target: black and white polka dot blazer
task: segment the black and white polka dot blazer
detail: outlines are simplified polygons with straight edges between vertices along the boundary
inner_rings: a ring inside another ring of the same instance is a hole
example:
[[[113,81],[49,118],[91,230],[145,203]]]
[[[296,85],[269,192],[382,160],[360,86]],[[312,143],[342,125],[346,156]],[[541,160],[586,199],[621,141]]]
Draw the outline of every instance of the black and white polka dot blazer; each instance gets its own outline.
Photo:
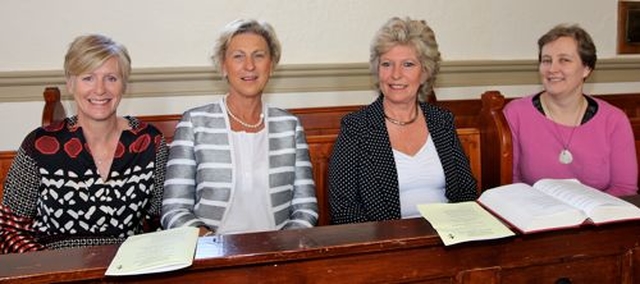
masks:
[[[342,119],[340,132],[334,147],[329,167],[329,195],[331,214],[331,222],[335,224],[401,219],[398,177],[391,145],[383,115],[382,94],[376,101],[360,110],[347,115]],[[451,203],[477,199],[476,181],[471,172],[469,162],[463,151],[455,129],[453,113],[440,107],[426,103],[420,103],[432,138],[443,167],[446,184],[445,195]]]

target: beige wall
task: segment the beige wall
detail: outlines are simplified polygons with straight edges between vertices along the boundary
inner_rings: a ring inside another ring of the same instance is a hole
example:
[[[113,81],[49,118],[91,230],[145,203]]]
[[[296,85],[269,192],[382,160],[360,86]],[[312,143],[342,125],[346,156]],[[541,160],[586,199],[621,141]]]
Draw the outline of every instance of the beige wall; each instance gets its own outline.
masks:
[[[121,105],[120,114],[135,114],[179,113],[187,108],[209,102],[213,96],[224,92],[224,87],[210,79],[216,77],[210,66],[210,49],[220,28],[232,19],[246,17],[263,19],[273,24],[283,44],[281,68],[267,98],[269,102],[284,107],[325,106],[369,103],[374,97],[367,80],[368,45],[374,32],[389,17],[398,15],[426,19],[436,32],[444,60],[443,71],[437,91],[439,98],[456,99],[476,97],[485,90],[497,89],[509,96],[524,95],[538,90],[535,60],[537,52],[536,39],[558,22],[577,22],[590,32],[596,43],[600,60],[597,70],[603,72],[591,81],[586,91],[590,93],[619,93],[639,91],[640,56],[620,56],[616,54],[616,36],[617,0],[548,0],[526,1],[500,0],[483,1],[471,0],[306,0],[224,1],[202,0],[114,0],[107,2],[80,0],[3,0],[0,4],[0,83],[0,129],[9,134],[0,141],[0,150],[16,149],[26,133],[38,125],[42,106],[40,94],[45,85],[62,85],[61,65],[67,45],[77,35],[93,32],[104,33],[125,44],[133,57],[132,89]],[[22,117],[16,121],[8,121],[10,117]],[[71,112],[74,108],[67,102],[67,107]]]
[[[284,45],[282,64],[336,63],[365,62],[368,58],[368,44],[375,30],[390,16],[408,16],[426,19],[435,29],[445,60],[500,59],[530,59],[536,53],[535,42],[540,35],[554,25],[561,22],[578,22],[593,35],[602,58],[615,58],[615,32],[617,0],[586,1],[582,0],[538,0],[534,1],[492,0],[488,1],[466,0],[447,1],[443,0],[270,0],[259,1],[245,0],[222,1],[208,0],[114,0],[107,2],[84,0],[2,0],[0,12],[0,29],[3,43],[0,47],[0,71],[37,70],[60,69],[67,44],[76,36],[83,33],[98,32],[107,34],[127,45],[134,59],[134,67],[209,66],[209,51],[219,29],[230,20],[240,17],[251,17],[263,19],[273,24]]]

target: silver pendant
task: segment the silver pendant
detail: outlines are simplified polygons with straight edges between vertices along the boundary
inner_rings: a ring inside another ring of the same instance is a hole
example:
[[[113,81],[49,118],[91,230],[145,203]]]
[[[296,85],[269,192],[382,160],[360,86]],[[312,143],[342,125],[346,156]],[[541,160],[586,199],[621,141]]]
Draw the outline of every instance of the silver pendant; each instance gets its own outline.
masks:
[[[560,163],[565,164],[569,164],[572,162],[573,158],[571,153],[568,149],[564,149],[560,152],[559,159]]]

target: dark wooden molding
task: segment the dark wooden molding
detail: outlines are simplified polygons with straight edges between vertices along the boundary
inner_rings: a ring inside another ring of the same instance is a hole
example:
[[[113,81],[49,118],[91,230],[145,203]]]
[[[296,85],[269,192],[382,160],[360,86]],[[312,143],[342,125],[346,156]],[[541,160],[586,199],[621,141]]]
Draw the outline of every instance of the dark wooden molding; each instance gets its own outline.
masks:
[[[630,12],[632,12],[640,14],[640,2],[620,1],[618,4],[618,13],[617,36],[617,50],[618,54],[640,54],[640,39],[636,42],[630,42],[628,34],[629,25],[629,16]],[[636,20],[640,22],[640,17]],[[636,23],[635,25],[640,25],[640,23]],[[635,28],[640,30],[640,27]]]

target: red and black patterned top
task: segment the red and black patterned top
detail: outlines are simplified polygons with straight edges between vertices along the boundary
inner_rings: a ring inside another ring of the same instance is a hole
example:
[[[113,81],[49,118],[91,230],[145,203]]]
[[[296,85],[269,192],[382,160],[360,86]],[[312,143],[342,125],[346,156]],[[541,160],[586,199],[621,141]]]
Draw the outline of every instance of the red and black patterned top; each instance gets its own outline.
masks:
[[[36,129],[25,138],[11,166],[4,186],[5,190],[0,211],[0,245],[4,252],[21,251],[14,243],[18,241],[27,244],[34,241],[38,244],[24,247],[32,249],[74,247],[121,243],[127,236],[143,232],[144,221],[159,216],[161,208],[165,168],[168,149],[161,132],[153,126],[131,117],[124,117],[129,121],[130,129],[122,131],[107,180],[102,180],[75,116],[49,126]]]

